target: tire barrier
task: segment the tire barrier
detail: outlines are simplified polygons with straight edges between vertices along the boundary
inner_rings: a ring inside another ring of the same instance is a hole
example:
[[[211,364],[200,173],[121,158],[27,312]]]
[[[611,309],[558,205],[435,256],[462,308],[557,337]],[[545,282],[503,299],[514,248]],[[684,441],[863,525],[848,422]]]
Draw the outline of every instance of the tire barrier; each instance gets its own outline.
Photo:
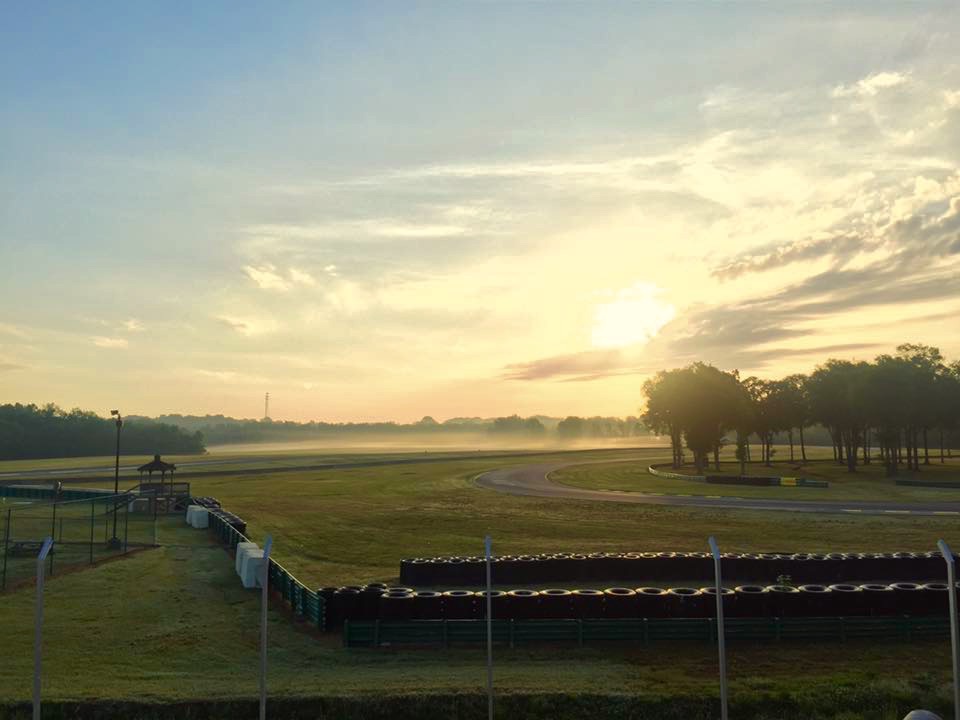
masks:
[[[948,586],[943,583],[920,584],[902,582],[890,584],[807,584],[797,587],[786,585],[746,585],[722,589],[724,612],[730,618],[804,618],[909,616],[914,617],[939,617],[948,614]],[[490,596],[494,620],[608,620],[646,619],[655,620],[713,618],[716,614],[716,587],[634,588],[613,587],[605,589],[493,590]],[[319,588],[314,595],[326,606],[327,629],[339,628],[345,622],[428,620],[475,620],[485,618],[487,612],[486,591],[450,590],[445,592],[375,585]]]
[[[623,618],[636,617],[637,609],[636,590],[615,587],[604,590],[604,616],[610,618]]]
[[[636,588],[637,608],[638,613],[641,617],[662,618],[667,617],[667,604],[665,598],[667,590],[662,588],[646,587]]]
[[[829,481],[800,477],[765,476],[725,475],[690,475],[662,470],[652,464],[648,469],[649,474],[667,479],[681,480],[713,484],[783,487],[798,487],[829,488]]]
[[[453,590],[442,593],[442,617],[449,619],[454,619],[463,620],[476,618],[480,615],[475,592],[464,590]]]
[[[562,589],[547,589],[540,591],[540,601],[542,617],[549,619],[561,619],[574,617],[572,593],[568,590]]]
[[[198,497],[192,497],[190,501],[191,504],[195,504],[210,509],[221,508],[221,504],[218,499],[208,496],[202,496]]]
[[[705,617],[705,604],[703,594],[698,589],[681,587],[669,589],[664,596],[666,600],[666,611],[668,617],[677,618],[692,618]]]
[[[564,553],[494,557],[490,563],[493,583],[500,585],[542,584],[561,582],[593,584],[604,581],[617,580],[654,584],[685,581],[708,582],[713,579],[713,560],[706,552],[627,552],[623,553]],[[723,553],[722,570],[725,579],[743,583],[774,584],[780,576],[789,576],[792,583],[829,585],[838,582],[900,581],[923,583],[941,577],[944,571],[943,557],[937,552],[920,553],[899,552],[891,553]],[[417,587],[440,585],[478,586],[486,584],[486,562],[480,557],[405,558],[400,564],[400,582]]]

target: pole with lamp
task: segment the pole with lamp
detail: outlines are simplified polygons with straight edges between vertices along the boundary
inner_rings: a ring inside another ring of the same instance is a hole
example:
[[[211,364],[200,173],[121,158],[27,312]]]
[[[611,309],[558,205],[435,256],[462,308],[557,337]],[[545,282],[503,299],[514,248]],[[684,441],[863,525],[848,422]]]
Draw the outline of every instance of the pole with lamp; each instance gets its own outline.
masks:
[[[123,422],[122,417],[119,410],[113,409],[110,414],[115,418],[116,432],[115,478],[113,520],[113,531],[110,543],[110,547],[118,547],[120,542],[117,536],[117,497],[119,494],[119,471],[120,449],[120,435]]]

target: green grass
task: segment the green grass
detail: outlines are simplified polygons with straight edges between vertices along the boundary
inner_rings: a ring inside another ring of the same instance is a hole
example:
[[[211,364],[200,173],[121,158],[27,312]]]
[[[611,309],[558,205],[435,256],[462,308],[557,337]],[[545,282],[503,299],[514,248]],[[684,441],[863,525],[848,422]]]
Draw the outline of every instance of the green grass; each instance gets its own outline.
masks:
[[[43,695],[47,701],[137,700],[151,702],[254,697],[257,691],[258,643],[258,593],[241,589],[228,555],[219,547],[202,545],[151,550],[83,572],[50,579],[46,591]],[[831,644],[828,649],[812,644],[731,647],[729,657],[732,699],[737,704],[806,696],[826,697],[831,704],[848,694],[847,706],[867,691],[892,697],[922,693],[941,703],[950,670],[948,642],[910,645]],[[481,692],[485,681],[483,649],[475,646],[456,649],[344,650],[336,636],[315,636],[276,610],[270,612],[269,688],[274,697],[357,696],[377,704],[370,696]],[[621,697],[626,693],[651,702],[672,696],[716,696],[716,651],[707,645],[649,649],[612,646],[596,648],[544,647],[496,650],[496,685],[499,694],[540,693]],[[0,701],[28,700],[32,665],[33,592],[25,590],[0,597],[4,662],[0,664]],[[851,714],[850,718],[879,716]]]
[[[553,550],[704,549],[708,534],[716,534],[725,550],[889,550],[931,549],[939,536],[960,546],[960,523],[951,518],[869,517],[705,510],[509,496],[477,487],[473,478],[488,469],[546,460],[606,461],[572,471],[645,469],[649,463],[667,459],[662,449],[537,456],[528,460],[487,458],[383,467],[193,478],[193,492],[219,497],[227,508],[245,518],[255,541],[272,532],[275,556],[310,586],[395,579],[402,556],[481,553],[483,535],[492,534],[496,553],[515,553]],[[160,702],[253,697],[257,687],[257,594],[241,589],[230,557],[203,531],[187,528],[178,516],[161,521],[160,540],[166,546],[69,574],[56,574],[47,585],[44,697],[64,701],[103,698]],[[949,643],[735,646],[730,649],[731,692],[744,717],[762,717],[755,710],[762,703],[809,702],[806,712],[779,713],[775,717],[845,717],[851,720],[903,717],[905,704],[923,699],[943,708],[950,668]],[[356,697],[362,704],[352,717],[369,717],[391,697],[477,698],[485,681],[482,648],[344,651],[337,636],[315,636],[277,611],[271,613],[270,693],[292,697]],[[593,715],[606,716],[619,698],[675,706],[678,697],[698,701],[716,695],[715,650],[698,644],[648,649],[617,646],[594,648],[540,647],[497,650],[497,692],[508,695],[555,693],[569,706],[592,696],[604,698]],[[0,596],[1,631],[0,702],[29,698],[33,597],[27,587]],[[657,717],[621,709],[623,717]]]
[[[472,480],[489,468],[516,465],[518,460],[476,460],[443,463],[276,474],[228,476],[193,481],[195,493],[215,496],[249,523],[249,533],[257,540],[272,532],[278,559],[310,587],[397,579],[401,557],[482,554],[482,537],[490,533],[497,553],[531,553],[548,551],[703,550],[709,534],[715,534],[725,549],[732,551],[788,549],[815,551],[874,551],[930,549],[940,537],[960,544],[960,523],[950,517],[868,517],[798,514],[783,512],[729,511],[512,496],[480,488]],[[589,453],[576,456],[576,462],[613,457],[634,459],[616,466],[641,470],[663,453],[662,449],[617,453]]]
[[[897,486],[894,479],[886,477],[882,466],[877,460],[866,466],[859,466],[855,474],[848,473],[845,467],[826,459],[813,459],[806,464],[778,461],[769,466],[759,463],[746,464],[747,475],[801,477],[828,480],[830,488],[790,487],[756,487],[740,485],[707,484],[700,481],[665,478],[649,474],[646,466],[615,463],[568,468],[554,473],[552,479],[563,484],[591,489],[652,493],[827,501],[861,500],[865,501],[924,502],[943,500],[960,501],[960,458],[951,458],[944,464],[932,460],[930,466],[921,466],[921,472],[911,473],[903,468],[896,479],[914,479],[957,482],[956,489]],[[726,459],[719,472],[712,466],[704,472],[713,475],[739,475],[739,464]],[[666,466],[667,471],[693,475],[697,472],[692,465],[685,465],[677,472]]]

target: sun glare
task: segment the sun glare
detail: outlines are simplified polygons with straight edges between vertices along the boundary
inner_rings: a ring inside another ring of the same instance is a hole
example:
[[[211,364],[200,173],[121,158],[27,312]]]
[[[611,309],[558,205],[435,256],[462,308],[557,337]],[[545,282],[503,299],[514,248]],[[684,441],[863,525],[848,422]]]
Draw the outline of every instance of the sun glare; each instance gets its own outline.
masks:
[[[613,300],[597,305],[592,333],[592,344],[596,347],[620,347],[646,343],[656,335],[675,315],[674,306],[660,299],[661,289],[652,283],[638,282],[631,286],[617,291]]]

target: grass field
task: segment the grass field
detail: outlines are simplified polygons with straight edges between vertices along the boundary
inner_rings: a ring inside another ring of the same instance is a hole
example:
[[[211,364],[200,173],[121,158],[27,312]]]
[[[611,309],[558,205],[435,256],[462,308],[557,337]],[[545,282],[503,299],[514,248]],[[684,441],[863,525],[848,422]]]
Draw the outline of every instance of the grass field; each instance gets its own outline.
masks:
[[[472,480],[486,469],[520,464],[516,459],[481,459],[455,462],[274,474],[229,476],[192,480],[193,492],[217,497],[230,509],[245,519],[255,539],[272,532],[278,559],[310,586],[396,579],[402,557],[482,553],[482,536],[491,533],[498,553],[529,553],[549,551],[649,549],[702,550],[712,532],[729,551],[788,549],[816,551],[877,551],[933,548],[939,536],[960,544],[960,523],[956,518],[864,517],[837,515],[794,515],[782,512],[731,511],[719,513],[708,509],[678,508],[509,496],[477,487]],[[662,457],[663,450],[581,453],[572,458],[578,462],[613,457],[624,461],[618,467],[643,471],[651,461]],[[572,456],[540,456],[534,460],[568,459]]]
[[[232,561],[220,547],[200,545],[159,548],[82,572],[51,579],[47,586],[44,697],[48,700],[82,701],[135,699],[150,702],[252,697],[257,693],[257,593],[242,590],[233,572]],[[781,705],[787,698],[817,698],[828,706],[848,708],[847,718],[884,718],[868,700],[944,703],[950,667],[948,642],[877,646],[854,643],[821,648],[814,645],[734,646],[729,653],[732,702],[753,706],[765,698]],[[279,612],[270,612],[269,692],[287,697],[354,696],[368,698],[367,718],[387,696],[479,693],[485,682],[483,649],[343,650],[336,637],[318,637],[294,626]],[[582,694],[654,702],[668,697],[716,697],[715,652],[708,646],[683,645],[667,649],[546,647],[496,650],[496,685],[500,694],[555,693],[572,698]],[[21,591],[1,597],[4,663],[0,663],[0,699],[7,702],[30,698],[33,593]],[[872,713],[862,716],[851,711],[860,702]]]
[[[481,457],[446,462],[318,471],[270,472],[191,479],[194,494],[213,495],[246,520],[254,540],[272,532],[276,558],[311,586],[397,579],[399,560],[407,556],[481,553],[483,535],[492,534],[496,553],[517,553],[553,550],[704,549],[707,535],[715,533],[726,550],[870,550],[929,549],[940,536],[960,546],[960,522],[953,518],[867,517],[706,510],[510,496],[479,488],[472,480],[482,471],[529,462],[616,460],[563,472],[643,471],[652,462],[667,460],[662,449],[542,455],[525,460]],[[256,694],[256,594],[241,589],[228,554],[210,543],[209,533],[186,528],[179,518],[169,518],[160,527],[161,548],[50,579],[47,598],[46,697],[62,700],[135,699],[159,702],[247,697]],[[806,703],[805,710],[767,717],[899,718],[916,702],[943,708],[950,667],[948,643],[878,646],[852,643],[731,648],[733,704],[742,703],[740,717],[764,717],[755,710],[761,703]],[[290,697],[360,697],[356,717],[401,717],[384,698],[428,697],[433,708],[475,700],[482,716],[483,658],[481,649],[343,650],[337,637],[314,637],[277,612],[271,614],[271,692]],[[714,652],[706,646],[684,645],[656,649],[539,647],[497,651],[498,691],[520,699],[531,693],[557,695],[568,709],[590,697],[600,697],[597,715],[665,718],[664,710],[716,696]],[[29,697],[32,593],[26,588],[0,596],[4,663],[0,663],[0,700],[21,700]],[[659,701],[661,710],[647,715],[636,708]]]
[[[664,478],[650,474],[646,466],[617,463],[568,468],[554,473],[551,479],[564,484],[591,489],[654,493],[832,501],[855,500],[888,500],[896,502],[925,502],[941,500],[960,500],[960,457],[949,458],[944,465],[937,459],[914,474],[903,468],[895,479],[885,477],[883,465],[875,461],[851,474],[842,466],[826,458],[822,448],[809,453],[811,459],[807,464],[776,461],[770,467],[760,463],[746,464],[747,475],[801,477],[828,480],[830,488],[790,487],[756,487],[740,485],[707,484],[700,481]],[[896,479],[913,479],[956,482],[956,489],[897,486]],[[739,464],[727,458],[718,471],[712,466],[704,472],[713,475],[739,475]],[[679,471],[667,470],[692,475],[697,473],[692,465],[685,465]]]
[[[479,457],[446,462],[316,471],[269,472],[191,478],[192,493],[215,496],[249,523],[249,532],[256,540],[273,533],[277,558],[309,586],[397,579],[401,557],[482,553],[482,536],[491,533],[498,553],[528,553],[549,551],[701,550],[712,532],[728,550],[888,551],[929,549],[940,536],[960,544],[960,521],[949,517],[859,517],[847,515],[794,515],[784,512],[726,511],[510,496],[477,487],[472,480],[482,471],[532,462],[609,460],[613,462],[573,467],[556,473],[557,480],[592,487],[641,490],[656,492],[681,492],[680,486],[690,484],[689,493],[748,495],[753,490],[782,497],[840,499],[881,491],[907,499],[953,496],[952,491],[894,487],[880,477],[847,479],[841,468],[814,463],[835,484],[829,489],[735,487],[659,479],[645,473],[649,464],[668,460],[664,448],[538,455],[528,459]]]

